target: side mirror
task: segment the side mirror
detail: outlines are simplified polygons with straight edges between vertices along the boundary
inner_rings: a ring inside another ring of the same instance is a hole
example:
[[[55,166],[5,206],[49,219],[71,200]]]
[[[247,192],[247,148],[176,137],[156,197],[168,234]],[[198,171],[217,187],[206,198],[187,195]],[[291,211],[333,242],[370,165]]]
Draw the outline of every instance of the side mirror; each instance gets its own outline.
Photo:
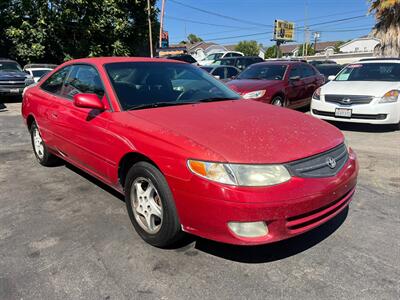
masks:
[[[300,76],[293,76],[289,78],[291,81],[296,81],[300,80]]]
[[[86,108],[104,110],[105,108],[103,103],[102,102],[96,94],[82,93],[81,94],[77,94],[73,96],[73,102],[75,106],[82,108]]]
[[[333,81],[334,80],[336,76],[334,75],[330,75],[329,77],[328,75],[328,80],[331,81]]]

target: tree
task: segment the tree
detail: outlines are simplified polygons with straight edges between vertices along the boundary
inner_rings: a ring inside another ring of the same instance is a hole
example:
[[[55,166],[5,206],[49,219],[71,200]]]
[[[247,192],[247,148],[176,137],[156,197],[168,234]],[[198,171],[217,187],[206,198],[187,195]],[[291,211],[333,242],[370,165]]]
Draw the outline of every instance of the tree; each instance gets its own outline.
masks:
[[[2,0],[0,6],[0,26],[5,31],[0,36],[0,56],[11,57],[16,59],[22,63],[35,62],[48,62],[59,63],[72,58],[98,56],[149,55],[149,36],[147,20],[147,0],[71,0],[67,1],[51,0],[10,0],[6,1]],[[158,42],[159,24],[157,20],[158,10],[155,6],[156,0],[151,0],[151,15],[154,45]]]
[[[275,45],[273,46],[268,47],[265,53],[265,58],[276,58],[276,47]]]
[[[315,49],[314,51],[313,45],[308,43],[307,46],[307,54],[305,51],[304,53],[308,55],[308,56],[316,54],[315,53]],[[303,54],[304,43],[303,45],[302,43],[299,47],[298,54],[300,56],[304,55]]]
[[[258,45],[256,41],[240,41],[237,46],[236,44],[235,50],[243,53],[248,56],[258,56],[260,49],[260,45]]]
[[[342,41],[339,41],[335,44],[334,49],[334,53],[341,53],[340,48],[340,46],[344,44],[346,42]]]
[[[187,41],[188,39],[189,43],[193,44],[203,41],[203,39],[202,39],[196,35],[191,33],[191,35],[190,33],[187,37]]]
[[[381,56],[400,57],[400,0],[370,0],[370,7],[369,11],[375,13],[376,23],[374,27],[373,33],[376,38],[380,39],[380,46],[377,54]]]

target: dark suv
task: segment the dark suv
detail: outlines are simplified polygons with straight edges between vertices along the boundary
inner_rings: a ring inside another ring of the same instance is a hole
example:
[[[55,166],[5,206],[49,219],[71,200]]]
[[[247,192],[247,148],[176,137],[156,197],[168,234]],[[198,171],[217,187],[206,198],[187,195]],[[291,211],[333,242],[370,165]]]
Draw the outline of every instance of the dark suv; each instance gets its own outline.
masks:
[[[250,65],[264,61],[261,57],[255,56],[240,56],[242,57],[237,57],[221,58],[214,61],[213,65],[225,65],[234,66],[239,69],[243,70]]]
[[[17,96],[21,96],[25,87],[29,85],[34,83],[33,77],[24,72],[19,64],[15,61],[8,59],[0,58],[0,95]]]

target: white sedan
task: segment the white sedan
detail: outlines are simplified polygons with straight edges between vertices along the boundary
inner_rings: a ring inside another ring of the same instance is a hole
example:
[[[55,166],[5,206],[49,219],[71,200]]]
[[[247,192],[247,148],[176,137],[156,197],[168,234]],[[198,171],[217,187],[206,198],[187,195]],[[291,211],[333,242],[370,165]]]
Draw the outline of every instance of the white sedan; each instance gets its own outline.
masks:
[[[371,59],[351,64],[342,70],[337,76],[329,77],[330,81],[315,91],[311,104],[311,114],[317,118],[334,121],[376,124],[396,124],[400,126],[400,59]]]

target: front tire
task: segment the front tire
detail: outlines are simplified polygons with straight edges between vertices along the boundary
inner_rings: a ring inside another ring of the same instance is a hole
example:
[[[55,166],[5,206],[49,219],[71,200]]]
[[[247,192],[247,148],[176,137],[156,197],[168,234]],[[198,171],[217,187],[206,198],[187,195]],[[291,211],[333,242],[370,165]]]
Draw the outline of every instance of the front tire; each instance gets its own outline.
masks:
[[[271,102],[271,104],[277,106],[282,107],[286,107],[286,104],[284,100],[281,96],[276,96],[276,98],[275,96]]]
[[[55,156],[49,152],[47,147],[41,136],[39,129],[36,123],[34,122],[33,122],[30,128],[30,132],[32,145],[35,156],[39,163],[44,166],[54,166],[58,164],[59,163],[59,159]]]
[[[138,162],[132,166],[128,173],[125,183],[125,201],[130,219],[136,231],[144,241],[154,246],[162,248],[170,246],[177,242],[183,235],[176,210],[173,197],[165,178],[159,170],[153,165],[147,162]]]

